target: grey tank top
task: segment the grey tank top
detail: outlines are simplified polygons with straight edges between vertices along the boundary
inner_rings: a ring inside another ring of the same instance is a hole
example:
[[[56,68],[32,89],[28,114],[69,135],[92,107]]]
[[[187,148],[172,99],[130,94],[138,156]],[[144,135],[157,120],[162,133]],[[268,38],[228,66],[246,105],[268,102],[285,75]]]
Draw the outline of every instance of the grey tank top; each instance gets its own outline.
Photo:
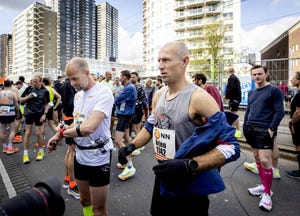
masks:
[[[191,96],[195,90],[195,89],[199,87],[192,83],[191,83],[174,98],[170,100],[166,100],[166,96],[168,88],[166,86],[163,90],[162,94],[159,99],[156,105],[155,118],[154,126],[162,129],[166,129],[175,130],[175,134],[176,152],[179,147],[187,138],[191,136],[193,132],[196,125],[191,119],[188,112]]]

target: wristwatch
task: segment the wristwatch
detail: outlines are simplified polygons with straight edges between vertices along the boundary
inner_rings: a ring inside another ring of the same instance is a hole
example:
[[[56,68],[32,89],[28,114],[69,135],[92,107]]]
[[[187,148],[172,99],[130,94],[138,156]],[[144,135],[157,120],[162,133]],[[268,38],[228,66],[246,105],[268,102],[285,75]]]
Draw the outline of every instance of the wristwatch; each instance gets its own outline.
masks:
[[[189,159],[187,163],[189,168],[192,172],[194,172],[198,171],[198,164],[196,160],[192,159],[190,159],[190,161]]]

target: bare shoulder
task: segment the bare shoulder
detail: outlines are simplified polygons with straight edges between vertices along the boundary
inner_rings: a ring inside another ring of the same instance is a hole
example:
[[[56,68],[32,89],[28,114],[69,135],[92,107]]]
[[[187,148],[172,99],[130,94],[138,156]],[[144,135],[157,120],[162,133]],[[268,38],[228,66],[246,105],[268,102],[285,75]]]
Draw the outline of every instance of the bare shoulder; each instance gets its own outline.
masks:
[[[201,88],[197,88],[192,95],[190,105],[189,111],[192,116],[195,115],[200,115],[203,117],[208,117],[214,114],[219,111],[219,108],[216,102],[213,97],[209,94],[203,89]]]

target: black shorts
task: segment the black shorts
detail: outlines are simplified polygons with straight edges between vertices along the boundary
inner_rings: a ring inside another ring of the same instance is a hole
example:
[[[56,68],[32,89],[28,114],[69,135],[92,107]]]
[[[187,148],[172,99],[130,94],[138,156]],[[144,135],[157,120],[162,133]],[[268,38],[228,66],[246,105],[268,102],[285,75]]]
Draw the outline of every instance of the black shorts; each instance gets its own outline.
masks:
[[[32,125],[33,123],[37,126],[41,126],[43,122],[40,122],[40,118],[42,117],[43,113],[38,113],[36,114],[25,114],[25,124],[28,125]]]
[[[116,131],[122,132],[126,132],[124,131],[129,128],[129,125],[132,118],[132,116],[124,115],[117,115],[118,122],[117,123],[116,127]]]
[[[112,116],[115,117],[116,117],[115,110],[116,112],[116,107],[114,103],[112,110]]]
[[[240,102],[236,100],[230,100],[228,106],[229,104],[229,110],[232,111],[238,111]]]
[[[187,215],[190,216],[207,216],[209,207],[209,199],[207,195],[201,195],[193,194],[178,196],[164,196],[160,195],[160,182],[156,176],[154,187],[151,206],[151,215],[154,216],[168,215],[177,216]]]
[[[255,126],[245,126],[244,131],[244,135],[246,139],[248,144],[251,145],[252,148],[259,149],[271,149],[272,151],[274,144],[274,138],[276,137],[277,133],[275,130],[272,138],[268,132],[268,128],[264,128]]]
[[[108,185],[110,182],[110,164],[106,164],[101,166],[89,166],[83,165],[78,163],[75,156],[74,157],[74,171],[75,179],[83,181],[88,181],[90,186],[95,187],[100,187]]]
[[[49,120],[53,120],[53,107],[51,107],[50,109],[49,107],[47,114],[46,115],[46,119]]]
[[[16,117],[15,115],[13,116],[0,116],[0,123],[3,124],[9,124],[15,121]]]
[[[131,121],[132,124],[139,124],[142,120],[143,114],[144,116],[143,109],[138,108],[137,110],[136,108],[136,112]]]
[[[294,129],[295,133],[292,134],[292,137],[294,145],[299,146],[300,146],[300,121],[299,121],[295,124],[294,125]]]

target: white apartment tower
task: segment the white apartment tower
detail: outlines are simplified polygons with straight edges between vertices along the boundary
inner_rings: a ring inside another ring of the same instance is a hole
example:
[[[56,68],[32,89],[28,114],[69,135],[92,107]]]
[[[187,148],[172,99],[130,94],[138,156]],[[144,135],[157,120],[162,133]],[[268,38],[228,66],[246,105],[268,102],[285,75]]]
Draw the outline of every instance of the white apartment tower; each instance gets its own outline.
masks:
[[[222,52],[225,61],[233,61],[233,53],[240,53],[240,0],[166,0],[162,1],[148,0],[143,0],[143,14],[144,56],[144,68],[147,76],[153,76],[158,75],[157,62],[158,50],[167,42],[175,40],[185,41],[190,50],[207,46],[205,42],[195,44],[194,39],[202,33],[203,26],[220,21],[226,26],[226,31],[222,42],[223,46]]]
[[[56,20],[57,14],[41,3],[35,2],[26,9],[18,16],[13,21],[13,61],[13,71],[7,76],[13,80],[17,80],[18,76],[22,75],[29,80],[35,75],[44,73],[46,68],[56,68],[56,61],[57,63],[56,54],[57,53],[56,46]]]
[[[63,72],[67,63],[72,57],[76,56],[80,56],[86,58],[96,58],[96,46],[95,48],[96,41],[95,6],[95,0],[46,0],[46,5],[52,8],[57,14],[57,68]]]
[[[97,59],[101,60],[106,61],[116,62],[118,59],[118,10],[106,2],[98,4],[97,7]]]

